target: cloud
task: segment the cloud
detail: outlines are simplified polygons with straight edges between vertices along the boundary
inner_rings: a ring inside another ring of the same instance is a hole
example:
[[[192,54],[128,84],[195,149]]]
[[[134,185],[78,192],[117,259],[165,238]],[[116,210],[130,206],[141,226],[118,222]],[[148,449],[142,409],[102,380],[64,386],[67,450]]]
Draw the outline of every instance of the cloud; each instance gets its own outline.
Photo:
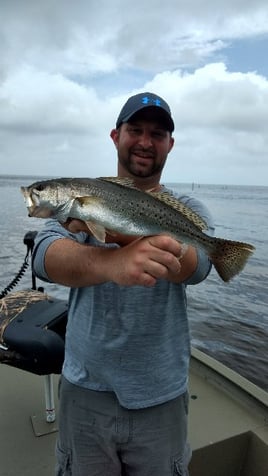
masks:
[[[182,1],[172,0],[164,3],[159,0],[149,0],[144,9],[144,2],[140,0],[135,2],[116,0],[112,2],[79,0],[74,3],[68,2],[68,9],[64,0],[45,2],[10,0],[1,5],[1,29],[0,58],[6,68],[15,68],[20,64],[26,63],[47,71],[67,74],[78,74],[84,77],[92,76],[106,72],[114,72],[121,68],[127,67],[144,68],[155,73],[164,69],[171,69],[189,65],[195,67],[226,45],[230,39],[247,37],[268,33],[268,9],[265,0],[247,1],[241,0],[211,1]]]
[[[69,130],[80,133],[90,129],[90,124],[93,120],[92,110],[96,110],[97,99],[96,94],[92,88],[86,88],[82,85],[77,84],[60,74],[53,74],[41,71],[37,71],[30,67],[26,66],[6,78],[3,82],[0,91],[0,123],[3,128],[15,128],[17,132],[37,131],[47,133],[67,132]]]
[[[11,0],[1,4],[0,61],[0,155],[1,173],[18,173],[48,175],[110,175],[116,172],[116,157],[109,133],[125,100],[133,93],[150,90],[162,95],[171,105],[176,125],[175,136],[176,142],[164,175],[165,180],[229,183],[267,183],[268,120],[268,84],[266,75],[254,70],[254,57],[249,58],[247,71],[239,71],[239,58],[232,57],[232,72],[228,67],[229,57],[232,53],[232,42],[240,40],[240,51],[244,40],[265,38],[258,46],[264,48],[268,27],[268,7],[266,1],[233,0],[219,1],[169,1],[149,0],[144,9],[144,2],[122,2],[118,0],[108,3],[103,0],[81,1],[67,4],[61,0],[44,2]]]
[[[268,80],[254,73],[230,73],[223,63],[207,65],[198,69],[191,74],[184,74],[179,71],[157,75],[152,82],[145,85],[149,89],[155,89],[166,98],[172,106],[176,127],[176,143],[171,156],[176,159],[170,160],[168,170],[165,176],[169,180],[172,176],[187,182],[195,181],[225,183],[256,183],[263,184],[268,182],[264,176],[268,171],[267,159],[268,151],[268,133],[266,125],[268,120]],[[165,88],[168,83],[167,94]]]

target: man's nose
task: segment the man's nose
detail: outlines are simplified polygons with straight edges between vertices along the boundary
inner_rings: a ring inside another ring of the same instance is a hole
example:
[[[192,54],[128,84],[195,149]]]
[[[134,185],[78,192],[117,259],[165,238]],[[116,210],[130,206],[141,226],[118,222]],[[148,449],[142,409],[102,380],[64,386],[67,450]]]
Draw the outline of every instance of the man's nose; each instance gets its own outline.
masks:
[[[144,131],[141,135],[139,139],[139,143],[141,144],[143,148],[148,148],[152,146],[152,137],[150,133],[146,131]]]

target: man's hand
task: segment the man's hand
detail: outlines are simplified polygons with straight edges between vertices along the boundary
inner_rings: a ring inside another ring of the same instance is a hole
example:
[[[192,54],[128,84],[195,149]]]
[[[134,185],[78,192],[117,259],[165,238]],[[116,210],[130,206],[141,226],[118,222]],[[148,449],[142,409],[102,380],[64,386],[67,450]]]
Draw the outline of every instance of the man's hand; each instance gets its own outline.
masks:
[[[180,278],[181,264],[179,260],[181,253],[182,245],[171,237],[163,235],[139,238],[127,245],[117,249],[109,256],[113,263],[110,263],[111,276],[111,280],[121,285],[135,285],[152,286],[156,283],[157,279],[166,279],[175,282],[179,282]]]
[[[69,218],[65,223],[61,223],[62,226],[67,230],[72,233],[86,232],[87,233],[91,235],[90,231],[85,222],[81,220]]]

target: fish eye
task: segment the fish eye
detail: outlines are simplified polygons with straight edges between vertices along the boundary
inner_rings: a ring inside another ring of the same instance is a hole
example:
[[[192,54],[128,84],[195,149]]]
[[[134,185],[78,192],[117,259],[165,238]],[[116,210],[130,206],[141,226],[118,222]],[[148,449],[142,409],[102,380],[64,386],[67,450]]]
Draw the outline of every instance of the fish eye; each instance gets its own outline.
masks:
[[[40,184],[35,187],[36,190],[41,192],[42,191],[46,188],[45,187],[43,184]]]

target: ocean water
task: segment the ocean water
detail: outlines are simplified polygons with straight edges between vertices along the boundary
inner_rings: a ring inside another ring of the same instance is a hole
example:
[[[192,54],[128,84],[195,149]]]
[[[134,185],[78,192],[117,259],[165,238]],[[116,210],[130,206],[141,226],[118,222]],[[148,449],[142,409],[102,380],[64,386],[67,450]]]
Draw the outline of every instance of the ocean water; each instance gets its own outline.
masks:
[[[255,246],[256,250],[241,273],[228,283],[224,283],[213,269],[208,278],[201,284],[188,287],[188,307],[192,341],[192,345],[219,360],[268,392],[268,372],[267,368],[268,356],[268,193],[268,187],[210,185],[182,184],[166,184],[175,190],[197,197],[210,209],[215,221],[215,236],[249,242]],[[28,217],[23,198],[20,192],[20,186],[32,183],[37,178],[33,177],[0,176],[0,211],[1,217],[0,240],[0,294],[12,280],[22,265],[27,249],[23,241],[24,236],[28,231],[42,229],[43,220]],[[68,289],[51,283],[44,286],[47,292],[61,298],[67,298]],[[31,286],[31,272],[29,268],[14,290],[24,289]],[[44,285],[39,280],[38,285]]]

